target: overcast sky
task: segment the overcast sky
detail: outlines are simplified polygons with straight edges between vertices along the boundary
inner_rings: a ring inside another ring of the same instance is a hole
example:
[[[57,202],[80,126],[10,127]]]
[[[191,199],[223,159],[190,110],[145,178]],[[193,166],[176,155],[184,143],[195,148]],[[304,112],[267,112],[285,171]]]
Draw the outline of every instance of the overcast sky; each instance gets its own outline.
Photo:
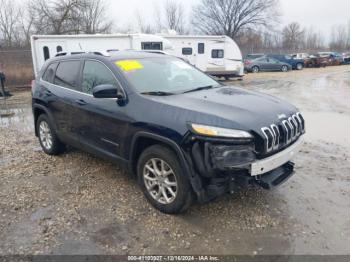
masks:
[[[296,21],[307,27],[313,27],[318,30],[320,30],[327,36],[330,32],[331,26],[335,24],[347,24],[350,20],[350,0],[280,0],[281,5],[282,19],[283,24]],[[138,24],[135,15],[137,9],[146,18],[152,18],[155,5],[161,5],[167,0],[109,0],[111,8],[109,10],[110,15],[115,19],[117,25]],[[187,10],[187,14],[190,15],[190,11],[192,6],[201,1],[199,0],[176,0],[183,3]]]

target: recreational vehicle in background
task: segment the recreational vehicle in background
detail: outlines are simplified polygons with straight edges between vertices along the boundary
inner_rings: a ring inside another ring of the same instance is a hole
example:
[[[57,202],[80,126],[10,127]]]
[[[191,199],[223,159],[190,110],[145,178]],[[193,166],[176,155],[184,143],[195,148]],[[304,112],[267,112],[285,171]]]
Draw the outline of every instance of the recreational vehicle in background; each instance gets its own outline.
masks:
[[[242,77],[244,74],[244,66],[241,52],[234,40],[226,36],[211,36],[199,35],[193,36],[169,34],[161,34],[161,36],[170,41],[174,49],[167,50],[167,53],[184,59],[204,72],[213,76],[229,78],[234,77]]]
[[[167,51],[172,48],[171,43],[167,40],[160,36],[143,34],[113,34],[109,35],[34,35],[31,39],[31,44],[35,76],[39,72],[46,60],[61,54],[72,54],[86,52],[99,52],[103,54],[110,52],[121,50],[142,50]]]

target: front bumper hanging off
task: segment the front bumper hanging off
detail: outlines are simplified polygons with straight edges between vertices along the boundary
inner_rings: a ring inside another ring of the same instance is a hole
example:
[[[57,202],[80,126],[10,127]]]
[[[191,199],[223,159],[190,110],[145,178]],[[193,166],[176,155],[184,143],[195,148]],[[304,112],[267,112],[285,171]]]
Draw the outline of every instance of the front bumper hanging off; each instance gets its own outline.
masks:
[[[253,162],[250,166],[250,172],[251,176],[257,176],[268,173],[269,172],[283,165],[293,159],[296,154],[300,151],[302,144],[302,139],[297,140],[293,145],[282,151],[270,157],[260,160]]]
[[[271,189],[280,185],[288,180],[294,173],[294,165],[291,161],[299,151],[302,145],[302,139],[300,138],[295,143],[282,151],[264,159],[257,159],[250,153],[255,149],[249,144],[240,146],[227,144],[215,141],[211,141],[205,140],[202,144],[202,150],[199,142],[195,143],[192,149],[193,162],[195,169],[200,175],[202,182],[202,190],[198,196],[201,202],[206,202],[227,192],[235,192],[241,188],[251,185],[258,185],[265,189]]]

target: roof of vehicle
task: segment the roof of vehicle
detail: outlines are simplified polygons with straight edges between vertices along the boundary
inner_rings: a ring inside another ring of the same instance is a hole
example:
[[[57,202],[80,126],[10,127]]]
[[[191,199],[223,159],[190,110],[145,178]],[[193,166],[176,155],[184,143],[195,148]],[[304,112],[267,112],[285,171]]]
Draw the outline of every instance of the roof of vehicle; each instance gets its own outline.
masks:
[[[158,58],[166,57],[169,56],[163,53],[135,51],[117,51],[107,56],[96,52],[94,53],[81,53],[77,52],[76,54],[72,53],[73,54],[64,54],[53,58],[49,61],[57,61],[75,58],[93,58],[97,59],[113,61],[118,60],[137,59],[148,58]]]

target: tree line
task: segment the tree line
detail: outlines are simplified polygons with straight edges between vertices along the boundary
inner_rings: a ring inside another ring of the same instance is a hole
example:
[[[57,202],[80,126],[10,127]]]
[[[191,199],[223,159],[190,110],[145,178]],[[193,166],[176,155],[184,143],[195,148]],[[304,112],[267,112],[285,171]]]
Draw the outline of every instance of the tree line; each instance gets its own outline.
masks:
[[[296,22],[291,23],[278,30],[281,16],[279,9],[279,0],[202,0],[189,11],[182,2],[175,0],[164,0],[161,5],[154,5],[154,14],[151,19],[144,16],[140,10],[135,11],[136,20],[135,24],[116,25],[107,14],[108,6],[106,0],[31,0],[25,4],[11,0],[0,0],[0,47],[7,48],[29,46],[31,34],[82,34],[111,33],[115,32],[124,33],[136,32],[147,33],[158,33],[165,29],[170,29],[182,34],[194,33],[216,35],[227,35],[236,40],[242,49],[244,53],[253,52],[295,52],[306,51],[310,52],[328,48],[338,51],[350,51],[350,24],[338,25],[333,26],[331,34],[327,39],[321,32],[311,28],[306,28]]]

